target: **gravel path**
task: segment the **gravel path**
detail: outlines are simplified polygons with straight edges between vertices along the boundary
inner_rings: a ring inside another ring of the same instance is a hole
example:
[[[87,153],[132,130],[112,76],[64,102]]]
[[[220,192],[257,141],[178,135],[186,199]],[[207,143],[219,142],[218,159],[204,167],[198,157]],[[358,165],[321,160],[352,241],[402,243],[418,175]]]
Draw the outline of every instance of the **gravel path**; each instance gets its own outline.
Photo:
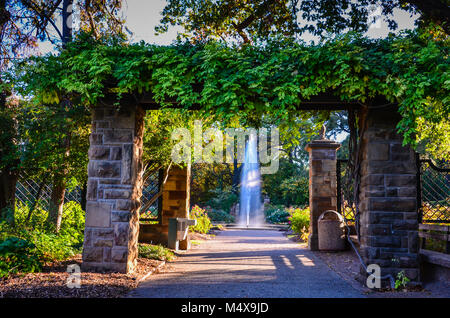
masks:
[[[206,297],[210,298],[245,297],[289,298],[294,297],[365,297],[362,293],[354,288],[333,271],[320,259],[311,252],[283,236],[281,232],[272,230],[227,230],[219,233],[214,240],[202,242],[199,246],[194,246],[189,252],[178,257],[176,261],[167,265],[165,272],[152,276],[147,280],[141,283],[138,288],[129,293],[128,297]]]

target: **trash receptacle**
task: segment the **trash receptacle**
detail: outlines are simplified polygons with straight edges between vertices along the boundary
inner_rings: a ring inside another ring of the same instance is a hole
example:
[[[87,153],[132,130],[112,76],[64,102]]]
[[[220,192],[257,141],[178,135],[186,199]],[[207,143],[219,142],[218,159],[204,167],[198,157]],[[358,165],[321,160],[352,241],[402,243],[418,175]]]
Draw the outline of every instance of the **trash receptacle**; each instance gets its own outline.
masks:
[[[189,238],[187,236],[188,234],[188,230],[190,225],[196,225],[196,220],[189,219],[185,218],[169,218],[168,239],[168,247],[175,250],[178,250],[181,241],[185,241]]]
[[[345,249],[345,227],[343,218],[340,214],[335,211],[331,210],[327,210],[320,215],[318,219],[318,244],[319,250],[324,251],[340,251]],[[335,216],[332,219],[331,216]]]

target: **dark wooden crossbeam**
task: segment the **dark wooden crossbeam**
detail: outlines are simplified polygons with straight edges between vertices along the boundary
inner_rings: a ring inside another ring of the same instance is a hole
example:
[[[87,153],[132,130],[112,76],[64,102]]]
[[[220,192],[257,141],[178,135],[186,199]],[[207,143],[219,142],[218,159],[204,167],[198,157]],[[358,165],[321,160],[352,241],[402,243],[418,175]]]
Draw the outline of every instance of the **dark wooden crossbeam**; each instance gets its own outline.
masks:
[[[296,108],[300,111],[303,110],[346,110],[350,109],[357,110],[361,108],[363,104],[357,101],[343,101],[338,97],[331,93],[321,93],[306,100],[299,98],[300,102]],[[161,105],[155,101],[151,93],[145,93],[140,95],[130,95],[132,94],[123,95],[119,103],[122,106],[141,106],[146,110],[156,110],[161,108]],[[381,105],[390,104],[382,95],[365,103],[365,105],[375,107]],[[111,105],[117,102],[114,96],[108,96],[100,101],[100,104],[107,105]],[[166,100],[169,104],[168,108],[181,108],[185,107],[175,100],[176,98]],[[201,109],[201,105],[193,105],[188,109],[193,110],[197,110]]]

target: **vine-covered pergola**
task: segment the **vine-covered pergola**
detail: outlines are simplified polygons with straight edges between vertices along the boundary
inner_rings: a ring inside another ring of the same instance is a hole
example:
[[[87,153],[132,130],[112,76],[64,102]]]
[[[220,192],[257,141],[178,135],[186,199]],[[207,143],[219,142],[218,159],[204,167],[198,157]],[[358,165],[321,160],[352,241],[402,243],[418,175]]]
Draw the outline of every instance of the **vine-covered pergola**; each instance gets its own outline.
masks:
[[[143,120],[146,110],[173,107],[204,111],[225,122],[237,113],[270,114],[284,119],[292,112],[316,110],[348,110],[358,145],[352,157],[357,177],[360,221],[361,247],[366,264],[380,264],[383,276],[404,270],[409,279],[419,280],[418,231],[415,154],[411,147],[422,139],[434,137],[427,129],[418,130],[419,123],[427,123],[428,128],[443,129],[448,118],[448,47],[441,42],[431,40],[420,34],[412,33],[381,40],[369,40],[356,34],[347,35],[315,46],[277,40],[260,46],[232,47],[216,42],[195,45],[184,43],[165,47],[143,44],[126,44],[114,39],[97,41],[82,36],[58,54],[37,58],[24,68],[22,78],[24,93],[31,94],[41,103],[57,103],[69,99],[71,103],[92,108],[92,129],[90,139],[86,225],[83,258],[85,268],[118,270],[124,272],[132,270],[136,260],[139,229],[138,215],[142,182],[142,139],[144,132]],[[312,218],[310,248],[317,249],[317,217],[327,209],[336,210],[335,168],[332,164],[338,145],[328,140],[309,144],[310,160],[310,205]],[[189,170],[177,169],[170,177],[175,187],[167,190],[167,216],[188,216],[189,202]]]

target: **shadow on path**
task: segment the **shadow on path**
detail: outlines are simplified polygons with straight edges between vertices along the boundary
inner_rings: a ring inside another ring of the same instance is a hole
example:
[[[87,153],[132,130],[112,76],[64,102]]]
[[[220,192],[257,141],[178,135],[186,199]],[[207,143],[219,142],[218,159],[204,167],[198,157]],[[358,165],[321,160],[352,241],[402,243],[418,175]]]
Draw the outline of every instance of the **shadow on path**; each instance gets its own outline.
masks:
[[[278,231],[256,230],[228,230],[220,233],[214,240],[203,242],[185,254],[179,256],[175,262],[169,264],[168,272],[152,276],[129,294],[128,297],[192,297],[196,298],[207,297],[255,297],[280,298],[303,297],[363,297],[362,293],[356,290],[308,250],[289,240]]]

